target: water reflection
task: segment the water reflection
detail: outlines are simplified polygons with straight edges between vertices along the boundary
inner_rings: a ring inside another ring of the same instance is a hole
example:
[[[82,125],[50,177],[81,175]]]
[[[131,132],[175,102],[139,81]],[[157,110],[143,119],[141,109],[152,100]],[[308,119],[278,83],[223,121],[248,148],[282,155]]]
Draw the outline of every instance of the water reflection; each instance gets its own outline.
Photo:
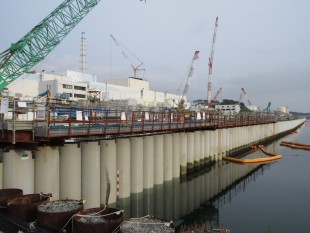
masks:
[[[143,193],[135,194],[131,194],[130,198],[123,199],[119,203],[119,207],[125,209],[126,218],[139,217],[149,215],[168,220],[181,220],[185,223],[190,222],[193,217],[197,223],[208,221],[213,224],[219,224],[218,208],[228,202],[241,191],[244,190],[247,184],[255,181],[256,177],[262,175],[265,169],[269,168],[269,164],[263,165],[255,164],[247,165],[243,165],[222,161],[206,168],[203,168],[192,175],[182,179],[178,178],[165,182],[161,185],[156,185],[151,189],[145,189]],[[246,155],[246,158],[258,157],[262,152],[256,151]],[[274,152],[278,150],[277,145],[271,148]]]

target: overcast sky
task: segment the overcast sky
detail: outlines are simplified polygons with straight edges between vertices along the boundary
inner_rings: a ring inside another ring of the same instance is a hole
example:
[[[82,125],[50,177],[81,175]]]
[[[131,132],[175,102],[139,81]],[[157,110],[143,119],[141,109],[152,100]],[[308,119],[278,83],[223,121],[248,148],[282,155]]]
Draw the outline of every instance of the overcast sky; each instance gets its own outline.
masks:
[[[271,109],[275,109],[280,106],[289,106],[291,111],[310,112],[309,103],[310,91],[310,0],[147,0],[146,2],[138,0],[102,0],[42,63],[34,69],[38,71],[42,70],[60,72],[68,69],[78,71],[80,66],[80,43],[81,33],[85,32],[88,47],[88,72],[98,76],[99,80],[113,79],[134,75],[130,63],[136,66],[141,63],[133,57],[130,52],[143,61],[145,70],[144,78],[150,81],[151,89],[164,92],[177,93],[188,74],[188,69],[195,51],[200,49],[200,57],[197,63],[188,93],[189,100],[207,99],[208,66],[215,20],[218,15],[219,23],[215,48],[212,81],[212,98],[220,87],[223,89],[221,99],[239,99],[242,86],[246,90],[252,103],[263,109],[272,101]],[[1,2],[0,24],[1,28],[0,41],[0,53],[8,48],[12,42],[16,42],[60,4],[62,0],[12,0]],[[110,33],[131,52],[126,51],[130,61],[123,57],[120,50],[110,38]]]

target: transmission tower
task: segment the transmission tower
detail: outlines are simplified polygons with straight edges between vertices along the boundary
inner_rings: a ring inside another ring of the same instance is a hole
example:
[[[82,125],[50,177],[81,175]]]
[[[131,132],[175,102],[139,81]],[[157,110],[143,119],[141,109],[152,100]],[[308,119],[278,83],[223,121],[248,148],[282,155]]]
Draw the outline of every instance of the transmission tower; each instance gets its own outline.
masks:
[[[87,73],[87,43],[85,35],[85,32],[82,32],[81,40],[80,57],[81,60],[80,61],[81,65],[80,69],[81,73]]]

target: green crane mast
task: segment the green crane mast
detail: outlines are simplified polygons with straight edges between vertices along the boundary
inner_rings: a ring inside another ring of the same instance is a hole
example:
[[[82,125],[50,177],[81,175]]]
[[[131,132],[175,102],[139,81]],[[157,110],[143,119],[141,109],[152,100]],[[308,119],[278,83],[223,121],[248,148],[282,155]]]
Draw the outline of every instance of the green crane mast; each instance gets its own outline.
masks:
[[[55,48],[76,25],[101,1],[99,0],[65,0],[53,11],[28,33],[16,43],[11,44],[10,48],[1,53],[0,54],[0,90],[4,89],[4,88],[40,62]]]

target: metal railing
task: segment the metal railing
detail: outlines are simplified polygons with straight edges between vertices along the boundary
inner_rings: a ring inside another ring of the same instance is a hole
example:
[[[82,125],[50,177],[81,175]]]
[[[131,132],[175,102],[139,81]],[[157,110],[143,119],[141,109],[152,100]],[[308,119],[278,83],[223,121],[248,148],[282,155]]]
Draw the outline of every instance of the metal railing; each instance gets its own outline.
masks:
[[[242,126],[272,123],[278,120],[274,115],[260,112],[226,115],[222,112],[218,111],[189,111],[167,110],[158,111],[144,110],[134,110],[127,107],[91,106],[78,106],[55,103],[29,101],[22,107],[19,106],[16,100],[8,103],[9,107],[7,112],[1,115],[2,141],[12,136],[14,144],[15,142],[15,133],[22,132],[28,132],[28,137],[34,141],[38,141],[46,139],[79,137],[102,136],[109,136],[159,133],[163,132],[181,132],[199,130],[211,130],[219,128],[237,127]]]
[[[173,131],[187,131],[203,129],[211,129],[232,127],[270,123],[275,121],[275,117],[271,115],[253,114],[224,115],[219,112],[211,111],[203,111],[199,112],[189,111],[145,111],[125,109],[110,109],[106,107],[70,107],[66,108],[62,107],[51,107],[46,110],[46,120],[35,120],[35,136],[51,138],[60,137],[78,137],[83,136],[106,135],[139,134]]]

